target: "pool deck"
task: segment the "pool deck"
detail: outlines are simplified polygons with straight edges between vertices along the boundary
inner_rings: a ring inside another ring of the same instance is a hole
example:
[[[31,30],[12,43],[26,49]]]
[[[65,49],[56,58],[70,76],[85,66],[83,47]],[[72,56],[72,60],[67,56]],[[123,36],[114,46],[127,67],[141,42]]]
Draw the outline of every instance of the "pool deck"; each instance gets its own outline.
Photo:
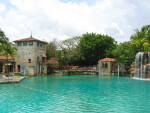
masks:
[[[0,84],[5,84],[18,83],[22,81],[24,78],[25,80],[25,77],[21,77],[15,76],[13,78],[9,79],[0,79]]]

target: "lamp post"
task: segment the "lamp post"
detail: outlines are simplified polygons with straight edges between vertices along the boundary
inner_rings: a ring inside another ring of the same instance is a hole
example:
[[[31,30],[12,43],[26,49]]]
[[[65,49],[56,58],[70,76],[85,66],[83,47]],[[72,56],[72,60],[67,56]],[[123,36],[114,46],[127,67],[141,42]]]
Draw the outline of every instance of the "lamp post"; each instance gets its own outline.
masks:
[[[25,63],[24,65],[24,77],[25,75]]]

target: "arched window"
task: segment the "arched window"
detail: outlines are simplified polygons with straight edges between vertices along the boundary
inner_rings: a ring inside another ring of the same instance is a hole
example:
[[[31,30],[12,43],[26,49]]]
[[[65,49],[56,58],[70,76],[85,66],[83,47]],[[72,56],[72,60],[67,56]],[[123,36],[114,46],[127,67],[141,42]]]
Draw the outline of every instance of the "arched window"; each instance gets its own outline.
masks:
[[[108,68],[108,64],[106,62],[105,64],[105,68]]]
[[[104,68],[105,68],[104,65],[104,64],[103,62],[101,67]]]

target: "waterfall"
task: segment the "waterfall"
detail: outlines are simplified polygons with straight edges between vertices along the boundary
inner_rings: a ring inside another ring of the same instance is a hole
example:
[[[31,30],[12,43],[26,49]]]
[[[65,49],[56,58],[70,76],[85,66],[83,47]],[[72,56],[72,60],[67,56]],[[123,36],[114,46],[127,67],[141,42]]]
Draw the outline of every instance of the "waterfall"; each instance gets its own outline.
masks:
[[[143,78],[143,67],[142,69],[143,65],[143,54],[145,53],[141,52],[140,51],[141,59],[141,74],[140,78]]]
[[[144,65],[143,72],[143,78],[146,78],[146,65]]]
[[[148,71],[150,70],[150,52],[140,52],[136,54],[135,63],[135,68],[134,77],[139,78],[143,78],[141,79],[145,78],[144,79],[148,77],[149,76],[148,73],[149,75]]]
[[[135,59],[135,67],[136,69],[135,70],[134,77],[139,77],[139,65],[140,53],[137,53]]]

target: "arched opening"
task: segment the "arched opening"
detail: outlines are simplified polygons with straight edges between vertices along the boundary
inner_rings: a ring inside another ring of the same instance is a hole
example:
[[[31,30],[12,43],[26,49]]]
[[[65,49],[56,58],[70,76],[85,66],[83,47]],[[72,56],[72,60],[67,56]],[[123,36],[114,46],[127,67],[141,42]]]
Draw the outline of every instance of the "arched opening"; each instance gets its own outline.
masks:
[[[105,66],[103,62],[101,67],[104,68],[105,68]]]
[[[108,68],[108,64],[106,62],[105,64],[105,68]]]

